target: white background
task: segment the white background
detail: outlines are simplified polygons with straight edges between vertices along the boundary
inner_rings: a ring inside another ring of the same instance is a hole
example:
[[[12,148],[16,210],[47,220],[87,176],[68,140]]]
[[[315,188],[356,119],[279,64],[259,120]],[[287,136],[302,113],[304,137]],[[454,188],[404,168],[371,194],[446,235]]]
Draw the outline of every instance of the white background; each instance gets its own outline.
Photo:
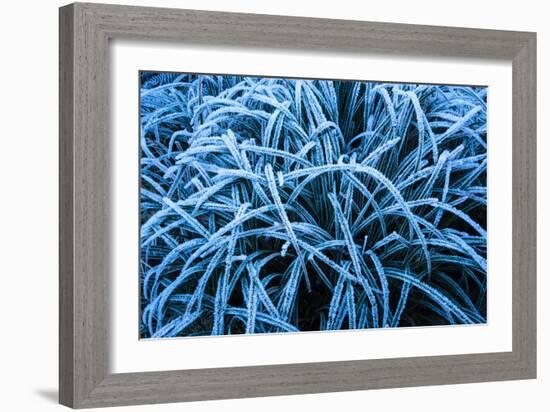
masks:
[[[57,193],[57,75],[58,65],[57,42],[57,8],[63,1],[32,1],[4,2],[2,10],[1,34],[2,50],[0,109],[2,114],[0,177],[1,198],[0,211],[2,278],[0,301],[2,317],[0,332],[0,373],[2,388],[1,409],[13,411],[35,411],[62,410],[57,404]],[[538,31],[539,153],[538,173],[539,191],[538,246],[539,376],[537,380],[400,389],[255,399],[201,402],[189,404],[148,406],[116,409],[121,410],[168,411],[175,410],[198,411],[308,410],[327,411],[352,409],[371,410],[448,411],[515,410],[546,411],[549,405],[550,366],[547,354],[550,334],[548,292],[548,282],[545,276],[550,267],[545,259],[549,251],[550,241],[542,234],[550,229],[550,222],[545,211],[550,194],[547,178],[550,166],[543,156],[550,148],[546,138],[550,129],[543,116],[550,108],[545,98],[550,92],[548,68],[550,29],[547,22],[548,11],[541,0],[524,0],[520,2],[465,0],[448,6],[439,1],[422,1],[360,2],[356,0],[310,1],[283,0],[264,2],[240,0],[134,1],[126,0],[127,4],[176,7],[410,23]]]

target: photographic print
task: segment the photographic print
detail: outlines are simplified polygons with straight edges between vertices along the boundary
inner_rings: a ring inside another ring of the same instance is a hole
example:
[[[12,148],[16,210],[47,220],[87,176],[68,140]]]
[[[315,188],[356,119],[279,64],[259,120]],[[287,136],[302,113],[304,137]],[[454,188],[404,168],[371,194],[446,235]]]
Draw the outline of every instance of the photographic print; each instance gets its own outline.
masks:
[[[159,338],[452,325],[487,323],[487,86],[423,84],[140,71],[139,75],[140,101],[140,338]]]

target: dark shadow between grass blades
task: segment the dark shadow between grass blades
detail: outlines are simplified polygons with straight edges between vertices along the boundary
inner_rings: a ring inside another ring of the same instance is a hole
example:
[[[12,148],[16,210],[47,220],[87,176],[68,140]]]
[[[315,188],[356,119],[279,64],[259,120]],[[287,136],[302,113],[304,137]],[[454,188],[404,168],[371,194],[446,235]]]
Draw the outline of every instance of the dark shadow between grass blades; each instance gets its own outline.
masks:
[[[486,217],[487,119],[486,88],[482,87],[293,79],[141,72],[140,245],[141,318],[140,333],[143,338],[285,332],[486,323],[487,250]]]

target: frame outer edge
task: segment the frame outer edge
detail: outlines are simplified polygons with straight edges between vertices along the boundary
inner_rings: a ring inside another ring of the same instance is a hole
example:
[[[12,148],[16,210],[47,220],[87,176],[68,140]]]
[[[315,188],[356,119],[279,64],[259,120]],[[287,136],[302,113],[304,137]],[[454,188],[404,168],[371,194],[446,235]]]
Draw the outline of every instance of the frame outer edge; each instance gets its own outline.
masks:
[[[74,400],[74,332],[73,253],[73,221],[74,217],[73,204],[73,183],[74,173],[73,169],[74,109],[74,9],[73,4],[59,8],[59,156],[59,305],[59,403],[72,408]]]
[[[85,4],[75,3],[60,8],[60,178],[60,282],[59,319],[60,323],[59,380],[59,402],[72,408],[86,407],[92,395],[93,390],[103,382],[108,372],[107,308],[108,300],[107,268],[109,257],[108,205],[108,125],[104,120],[108,118],[108,68],[103,66],[108,60],[108,45],[106,36],[99,26],[92,11]]]
[[[536,53],[537,44],[536,33],[531,33],[513,60],[513,137],[514,141],[513,160],[513,268],[514,277],[513,290],[513,320],[514,324],[513,349],[519,355],[518,372],[526,378],[536,378],[537,362],[537,343],[536,286],[536,164],[536,133],[537,127],[536,96],[537,92],[536,79],[537,58]]]
[[[97,17],[97,22],[102,25],[115,37],[130,37],[135,39],[176,40],[184,39],[198,45],[210,44],[270,48],[288,48],[305,51],[312,49],[329,50],[336,53],[359,52],[382,53],[390,55],[406,53],[417,56],[432,56],[437,55],[451,57],[512,59],[530,34],[526,32],[471,28],[350,20],[341,20],[325,18],[286,16],[267,14],[239,13],[171,8],[164,8],[91,3],[74,3]]]

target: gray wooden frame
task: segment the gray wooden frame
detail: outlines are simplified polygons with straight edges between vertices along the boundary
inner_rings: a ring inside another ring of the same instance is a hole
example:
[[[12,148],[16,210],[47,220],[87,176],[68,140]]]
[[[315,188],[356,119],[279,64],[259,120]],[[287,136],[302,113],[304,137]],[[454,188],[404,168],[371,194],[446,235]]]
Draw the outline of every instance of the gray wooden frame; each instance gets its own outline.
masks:
[[[61,403],[75,408],[342,391],[395,387],[536,378],[536,37],[534,33],[258,15],[76,3],[60,8],[60,226],[59,395]],[[108,196],[109,157],[108,128],[109,39],[136,39],[303,50],[323,50],[359,53],[367,52],[504,59],[512,61],[513,69],[513,347],[512,352],[387,359],[119,374],[109,374],[108,329]]]

